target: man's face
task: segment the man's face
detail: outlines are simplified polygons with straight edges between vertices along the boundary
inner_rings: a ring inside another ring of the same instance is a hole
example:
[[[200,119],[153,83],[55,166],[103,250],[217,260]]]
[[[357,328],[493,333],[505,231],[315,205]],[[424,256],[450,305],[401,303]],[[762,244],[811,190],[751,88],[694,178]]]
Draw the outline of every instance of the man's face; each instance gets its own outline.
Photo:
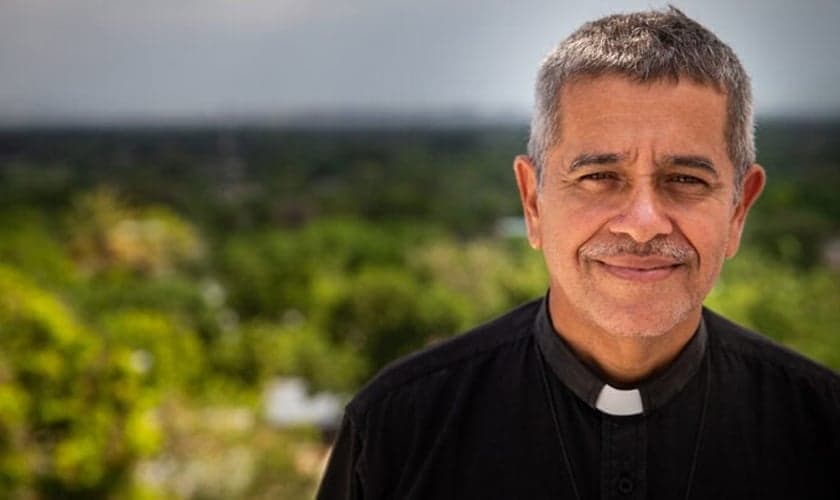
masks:
[[[764,171],[755,164],[746,175],[742,197],[735,201],[734,167],[728,156],[725,138],[726,97],[714,89],[684,79],[640,84],[619,76],[604,76],[570,83],[561,91],[560,139],[548,152],[540,190],[528,157],[518,157],[515,166],[532,246],[542,249],[550,277],[550,307],[556,327],[594,329],[621,336],[653,336],[696,326],[703,301],[720,272],[724,259],[736,253],[746,213],[764,186]]]

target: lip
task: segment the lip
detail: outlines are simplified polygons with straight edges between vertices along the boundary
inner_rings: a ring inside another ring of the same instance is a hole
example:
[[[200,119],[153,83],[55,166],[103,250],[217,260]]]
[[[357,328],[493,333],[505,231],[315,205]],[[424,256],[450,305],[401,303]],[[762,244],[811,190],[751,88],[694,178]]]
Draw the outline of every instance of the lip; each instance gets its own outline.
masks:
[[[682,263],[660,258],[651,258],[621,257],[607,262],[596,260],[597,265],[608,273],[621,279],[643,283],[651,283],[663,280],[669,277],[681,267]]]

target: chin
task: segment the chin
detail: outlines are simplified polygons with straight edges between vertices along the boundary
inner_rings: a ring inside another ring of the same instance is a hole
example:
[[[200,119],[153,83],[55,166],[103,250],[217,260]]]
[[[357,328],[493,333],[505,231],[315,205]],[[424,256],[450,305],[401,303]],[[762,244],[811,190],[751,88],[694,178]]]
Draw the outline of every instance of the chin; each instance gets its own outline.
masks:
[[[608,334],[619,337],[658,337],[669,333],[689,319],[695,308],[687,301],[673,302],[666,304],[646,304],[627,306],[604,304],[600,307],[589,307],[586,311],[589,319]]]

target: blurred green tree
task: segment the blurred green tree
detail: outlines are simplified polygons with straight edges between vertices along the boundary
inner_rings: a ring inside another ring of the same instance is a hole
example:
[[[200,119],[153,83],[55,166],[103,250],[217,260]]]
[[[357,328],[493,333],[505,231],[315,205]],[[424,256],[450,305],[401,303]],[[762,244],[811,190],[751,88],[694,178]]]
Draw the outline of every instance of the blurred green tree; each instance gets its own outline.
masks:
[[[154,396],[144,383],[144,371],[137,361],[136,351],[125,346],[109,344],[99,335],[84,325],[61,300],[11,268],[0,266],[0,490],[22,497],[34,495],[52,498],[84,498],[101,497],[121,491],[133,483],[128,479],[135,459],[153,453],[160,445],[155,416],[152,412]]]
[[[747,248],[742,250],[736,258],[726,264],[722,276],[706,301],[707,305],[734,320],[763,333],[829,366],[840,369],[840,337],[836,334],[840,319],[840,276],[837,272],[818,265],[806,271],[791,263],[778,260],[756,249]]]

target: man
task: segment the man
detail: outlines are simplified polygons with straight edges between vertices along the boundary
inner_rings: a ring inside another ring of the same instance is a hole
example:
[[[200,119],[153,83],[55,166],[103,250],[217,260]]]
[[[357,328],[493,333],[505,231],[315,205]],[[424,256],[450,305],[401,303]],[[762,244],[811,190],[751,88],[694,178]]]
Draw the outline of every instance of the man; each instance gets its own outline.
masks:
[[[491,498],[836,499],[840,498],[840,376],[701,307],[726,259],[736,254],[747,213],[762,191],[766,176],[754,157],[749,79],[731,49],[679,10],[670,10],[611,16],[584,25],[545,59],[539,72],[528,156],[518,156],[513,164],[532,246],[543,251],[551,283],[546,298],[520,307],[486,325],[388,367],[350,402],[318,497],[325,499],[352,498],[436,499]]]

